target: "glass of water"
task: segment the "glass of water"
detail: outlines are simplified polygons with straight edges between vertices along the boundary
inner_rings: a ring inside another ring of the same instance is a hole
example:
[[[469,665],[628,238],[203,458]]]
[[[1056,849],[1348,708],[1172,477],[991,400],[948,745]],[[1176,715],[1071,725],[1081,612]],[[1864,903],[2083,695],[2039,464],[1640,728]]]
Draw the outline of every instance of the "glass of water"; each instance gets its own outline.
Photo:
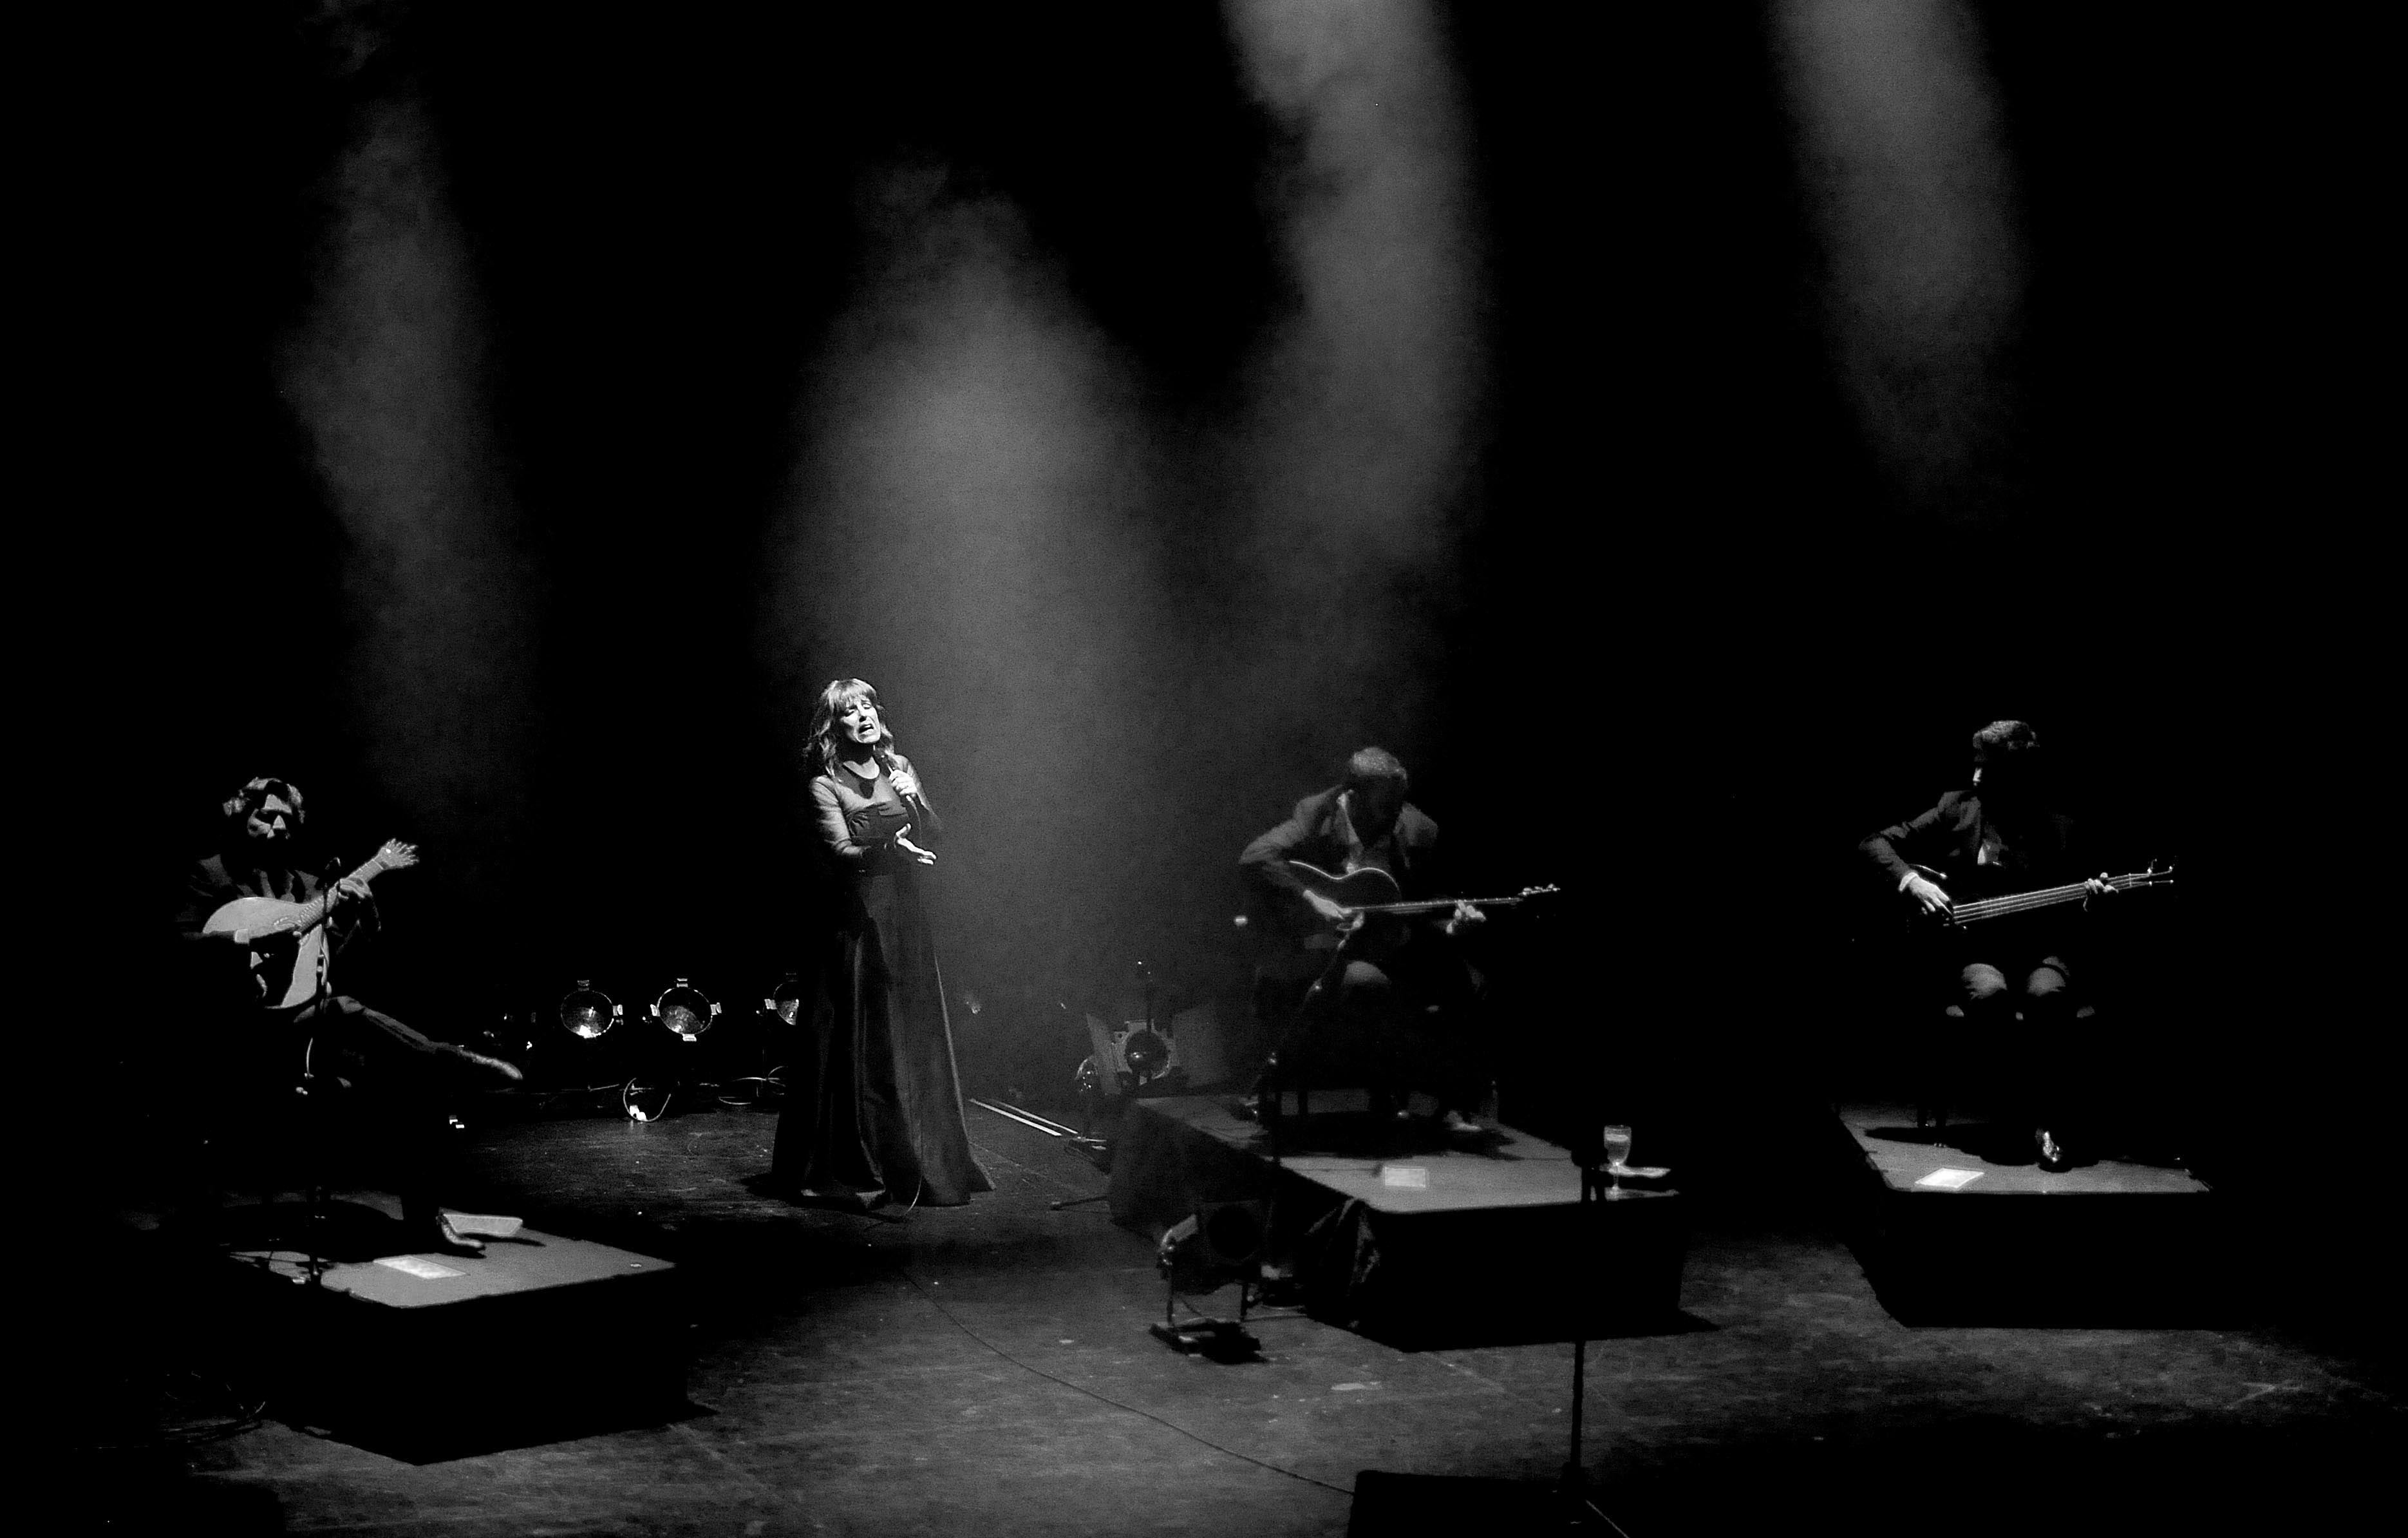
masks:
[[[1602,1128],[1603,1146],[1608,1159],[1607,1171],[1612,1181],[1609,1198],[1619,1198],[1622,1194],[1619,1178],[1629,1169],[1627,1162],[1632,1145],[1632,1130],[1627,1125],[1609,1125]]]

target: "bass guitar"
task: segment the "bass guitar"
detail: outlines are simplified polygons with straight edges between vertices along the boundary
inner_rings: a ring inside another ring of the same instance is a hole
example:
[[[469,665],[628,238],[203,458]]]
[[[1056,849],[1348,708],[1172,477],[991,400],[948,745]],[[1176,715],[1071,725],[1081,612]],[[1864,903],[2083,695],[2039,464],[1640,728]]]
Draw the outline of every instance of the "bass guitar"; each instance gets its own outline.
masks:
[[[2090,895],[2087,881],[2029,891],[1955,903],[1942,913],[1929,913],[1917,908],[1914,916],[1919,926],[1939,928],[1957,927],[2083,900]],[[2105,878],[2106,884],[2118,892],[2172,884],[2175,877],[2171,862],[2161,869],[2153,863],[2149,870]],[[1940,872],[1917,864],[1912,868],[1944,889],[1949,882]]]
[[[334,904],[335,889],[331,886],[307,901],[294,902],[265,897],[240,898],[217,909],[203,925],[203,934],[222,937],[246,932],[250,941],[250,967],[261,1004],[270,1008],[292,1008],[308,1002],[322,988],[332,957],[324,923]],[[385,871],[405,869],[419,862],[415,846],[389,840],[373,857],[342,879],[367,882]]]

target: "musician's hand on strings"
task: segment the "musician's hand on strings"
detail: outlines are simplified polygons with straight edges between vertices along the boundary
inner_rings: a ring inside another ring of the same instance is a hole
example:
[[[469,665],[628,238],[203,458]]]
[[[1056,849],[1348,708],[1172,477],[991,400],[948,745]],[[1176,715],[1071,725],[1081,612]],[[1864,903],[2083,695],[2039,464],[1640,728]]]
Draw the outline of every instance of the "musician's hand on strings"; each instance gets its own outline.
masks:
[[[346,877],[336,884],[330,908],[346,900],[371,901],[371,894],[366,881],[354,877]]]
[[[1303,895],[1312,911],[1340,928],[1351,929],[1360,925],[1362,915],[1321,893],[1307,890]]]
[[[2086,896],[2084,905],[2086,911],[2092,898],[2114,894],[2118,890],[2104,872],[2085,882]]]
[[[1443,932],[1450,936],[1456,934],[1464,926],[1486,922],[1487,914],[1472,903],[1457,901],[1452,913],[1442,926]]]
[[[1909,875],[1901,889],[1919,905],[1921,911],[1927,913],[1946,915],[1953,909],[1953,902],[1947,893],[1935,883],[1919,874]]]
[[[931,852],[914,843],[910,838],[910,825],[907,825],[895,835],[895,846],[908,854],[915,863],[924,867],[937,864],[937,856]]]

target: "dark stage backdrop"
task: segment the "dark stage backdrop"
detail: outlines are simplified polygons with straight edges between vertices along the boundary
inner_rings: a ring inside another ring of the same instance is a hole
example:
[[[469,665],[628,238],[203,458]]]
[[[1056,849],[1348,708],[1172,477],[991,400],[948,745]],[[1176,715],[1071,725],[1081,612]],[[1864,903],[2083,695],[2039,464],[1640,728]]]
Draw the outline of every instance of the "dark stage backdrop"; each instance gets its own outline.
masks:
[[[428,864],[385,884],[390,934],[348,982],[452,1035],[596,975],[634,1004],[684,973],[735,1002],[807,955],[813,898],[796,757],[809,687],[853,672],[887,686],[910,752],[957,818],[941,912],[954,983],[1008,1001],[998,1030],[1051,1031],[1050,1004],[1126,1006],[1141,957],[1196,994],[1236,995],[1234,855],[1363,740],[1397,748],[1477,889],[1560,882],[1568,896],[1545,920],[1487,937],[1522,1105],[1555,1126],[1601,1109],[1688,1128],[1880,1069],[1867,1027],[1857,839],[1956,783],[1971,729],[2004,714],[2041,723],[2069,805],[2124,866],[2180,855],[2186,884],[2149,943],[2206,1105],[2273,1072],[2294,1101],[2322,1094],[2360,1041],[2303,979],[2298,905],[2268,895],[2307,773],[2268,774],[2329,676],[2287,597],[2295,573],[2353,564],[2290,445],[2313,391],[2272,377],[2308,264],[2279,249],[2303,201],[2225,84],[2235,61],[2172,17],[1983,8],[2028,278],[2005,366],[2008,426],[1981,517],[1956,518],[1898,495],[1842,395],[1785,113],[1759,18],[1737,7],[1454,7],[1438,43],[1458,71],[1470,178],[1461,482],[1432,501],[1417,559],[1316,584],[1276,574],[1331,555],[1268,538],[1240,440],[1267,344],[1304,304],[1275,228],[1303,151],[1249,81],[1214,7],[961,8],[370,7],[374,50],[295,7],[165,8],[78,41],[58,144],[56,439],[44,520],[80,536],[79,581],[36,592],[62,702],[58,869],[106,922],[124,994],[93,1042],[139,1043],[143,942],[224,792],[257,771],[303,782],[323,849],[359,858],[385,835],[419,840]],[[944,208],[1011,210],[1006,237],[1108,373],[1085,384],[1143,428],[1142,495],[1080,489],[1015,629],[939,612],[947,547],[859,525],[818,546],[829,505],[799,491],[881,271],[882,194],[900,165]],[[479,512],[433,515],[475,558],[414,565],[338,519],[308,386],[349,344],[324,309],[362,212],[342,178],[394,101],[433,172],[451,286],[394,289],[380,303],[443,309],[433,420],[469,424]],[[445,590],[429,610],[491,653],[483,671],[393,649],[392,562]],[[796,544],[849,553],[795,587],[768,575]]]

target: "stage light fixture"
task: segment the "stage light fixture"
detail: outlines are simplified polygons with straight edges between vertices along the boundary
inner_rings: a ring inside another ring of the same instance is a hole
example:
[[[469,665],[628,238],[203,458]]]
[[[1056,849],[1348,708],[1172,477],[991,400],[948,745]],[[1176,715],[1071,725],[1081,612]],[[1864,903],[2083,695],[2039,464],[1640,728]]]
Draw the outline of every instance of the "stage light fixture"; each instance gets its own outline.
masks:
[[[650,1015],[671,1033],[686,1042],[696,1042],[710,1030],[721,1012],[720,1006],[684,978],[679,978],[650,1005]]]
[[[1157,1270],[1167,1282],[1165,1319],[1149,1327],[1153,1335],[1173,1348],[1229,1361],[1256,1354],[1260,1342],[1245,1328],[1254,1284],[1262,1278],[1261,1254],[1268,1232],[1268,1204],[1258,1200],[1199,1204],[1195,1214],[1166,1230],[1157,1248]],[[1235,1282],[1240,1288],[1238,1318],[1196,1317],[1181,1322],[1176,1313],[1182,1294],[1209,1293]]]
[[[1160,1030],[1146,1021],[1130,1020],[1116,1032],[1092,1013],[1084,1016],[1096,1070],[1125,1093],[1138,1093],[1146,1088],[1157,1094],[1182,1086],[1188,1082],[1177,1039],[1167,1023]]]
[[[591,980],[580,978],[575,988],[561,999],[558,1009],[559,1023],[571,1036],[589,1041],[603,1037],[624,1015],[624,1008],[593,985]]]
[[[797,1024],[802,1002],[801,990],[796,972],[786,972],[771,995],[763,997],[761,1009],[764,1014],[790,1027]]]
[[[1169,1046],[1161,1036],[1147,1028],[1140,1028],[1130,1032],[1122,1044],[1124,1058],[1131,1071],[1140,1083],[1151,1081],[1168,1067],[1171,1054]]]
[[[1254,1279],[1265,1234],[1266,1207],[1260,1200],[1200,1204],[1196,1213],[1167,1229],[1158,1246],[1157,1268],[1178,1293],[1189,1294],[1210,1293],[1233,1282],[1244,1283]]]

